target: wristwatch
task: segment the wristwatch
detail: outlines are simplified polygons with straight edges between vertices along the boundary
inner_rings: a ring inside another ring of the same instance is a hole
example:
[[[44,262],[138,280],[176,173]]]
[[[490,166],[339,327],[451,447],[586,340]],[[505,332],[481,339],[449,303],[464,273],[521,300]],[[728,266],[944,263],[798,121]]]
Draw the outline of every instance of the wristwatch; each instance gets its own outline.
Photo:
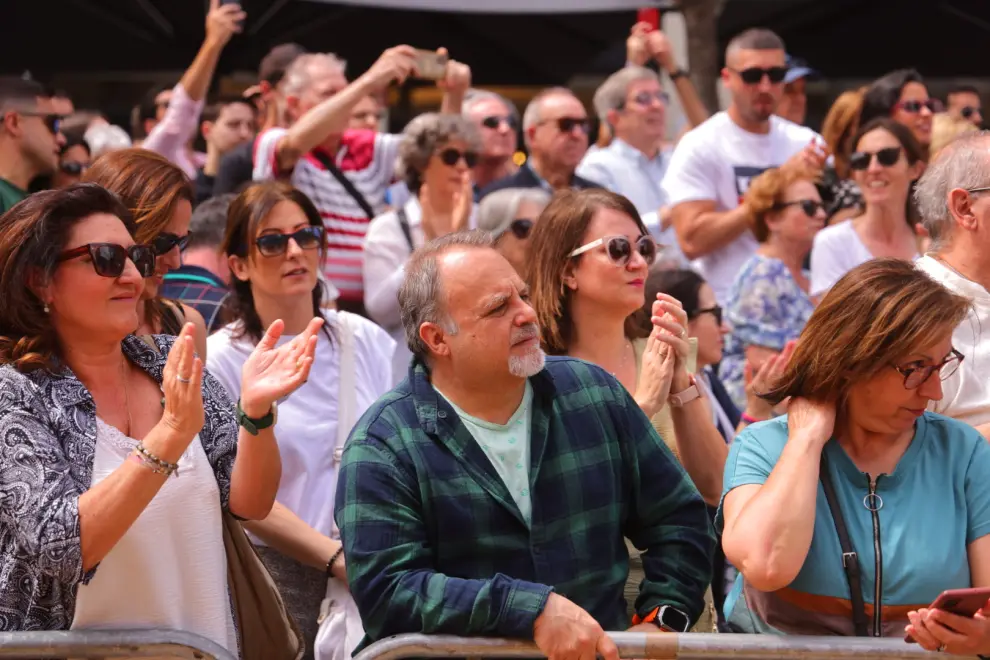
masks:
[[[271,427],[277,422],[277,402],[273,402],[270,411],[264,416],[260,418],[252,418],[247,415],[241,407],[240,399],[238,400],[236,410],[238,424],[251,434],[257,436],[261,430]]]
[[[668,73],[670,79],[675,80],[679,78],[689,76],[689,72],[685,70],[678,68],[673,71]]]
[[[700,392],[695,382],[693,377],[691,377],[691,385],[683,391],[670,395],[668,399],[669,404],[674,407],[679,408],[701,396]]]
[[[688,631],[691,623],[689,617],[684,613],[670,606],[664,605],[653,610],[642,619],[641,623],[654,623],[657,627],[666,632],[684,633]]]

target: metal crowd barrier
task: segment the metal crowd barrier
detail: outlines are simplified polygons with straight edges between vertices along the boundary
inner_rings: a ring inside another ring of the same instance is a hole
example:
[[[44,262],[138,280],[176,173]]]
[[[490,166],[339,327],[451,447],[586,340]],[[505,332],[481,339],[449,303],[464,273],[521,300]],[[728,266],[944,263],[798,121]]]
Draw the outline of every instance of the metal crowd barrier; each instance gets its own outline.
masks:
[[[664,633],[649,634],[620,632],[609,634],[619,650],[620,657],[656,660],[812,660],[914,660],[935,655],[900,639],[884,638],[827,637],[688,633],[684,634]],[[459,657],[544,658],[534,643],[517,640],[404,634],[380,640],[354,656],[353,660],[400,660],[417,657]]]
[[[178,658],[192,660],[238,660],[230,652],[213,642],[200,636],[179,631],[157,630],[129,630],[125,631],[80,630],[72,631],[0,632],[0,660],[51,660],[56,659],[89,660],[105,658]]]

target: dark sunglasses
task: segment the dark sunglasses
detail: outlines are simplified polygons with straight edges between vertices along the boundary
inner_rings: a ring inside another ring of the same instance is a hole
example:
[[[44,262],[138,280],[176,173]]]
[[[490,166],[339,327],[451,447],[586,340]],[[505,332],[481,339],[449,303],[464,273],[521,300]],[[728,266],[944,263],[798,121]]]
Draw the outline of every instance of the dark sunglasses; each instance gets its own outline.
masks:
[[[715,306],[708,308],[696,310],[692,317],[695,318],[703,314],[709,313],[713,315],[718,326],[721,326],[723,322],[723,310],[721,306],[715,304]]]
[[[568,257],[576,257],[601,245],[605,245],[607,257],[617,266],[626,266],[632,257],[632,244],[626,236],[609,236],[595,240],[572,251]],[[655,262],[658,251],[658,247],[652,236],[642,235],[636,241],[636,250],[650,267]]]
[[[495,130],[501,127],[503,123],[511,129],[515,130],[517,126],[515,118],[511,116],[492,116],[484,117],[481,122],[482,126],[486,128]]]
[[[901,155],[901,147],[889,147],[873,152],[862,151],[851,154],[849,161],[850,169],[862,171],[868,169],[874,156],[882,167],[890,167],[897,163]]]
[[[44,113],[33,111],[20,111],[21,115],[41,118],[43,122],[51,133],[56,136],[60,131],[61,123],[63,118],[62,115],[51,113]]]
[[[558,118],[555,122],[561,133],[570,133],[576,128],[580,129],[582,133],[588,134],[590,131],[590,121],[586,118],[562,117],[564,118]]]
[[[169,232],[163,232],[151,241],[151,246],[157,256],[164,256],[177,247],[182,251],[187,246],[191,236],[191,232],[183,236],[179,236]]]
[[[824,210],[824,204],[820,201],[808,199],[804,199],[776,204],[772,207],[776,210],[780,210],[792,206],[800,206],[802,210],[809,218],[815,216],[819,210]]]
[[[968,119],[977,114],[981,114],[981,108],[969,106],[964,106],[960,111],[960,115],[964,118]]]
[[[298,230],[290,234],[278,233],[270,233],[259,236],[255,242],[258,249],[262,256],[271,257],[283,255],[287,249],[289,240],[292,239],[300,249],[307,250],[319,248],[323,244],[324,236],[324,227],[310,226]]]
[[[89,254],[95,271],[99,276],[114,278],[120,277],[123,272],[128,259],[134,264],[143,279],[154,275],[156,264],[154,251],[150,245],[138,244],[125,248],[118,244],[106,243],[90,243],[64,252],[57,258],[60,262]]]
[[[463,158],[467,167],[472,168],[476,166],[479,158],[478,152],[468,151],[462,152],[454,148],[446,148],[438,154],[440,159],[445,165],[453,167]]]
[[[906,112],[914,114],[919,113],[923,108],[927,108],[930,112],[935,113],[939,111],[940,107],[938,101],[934,99],[929,99],[925,101],[912,100],[899,102],[894,107],[904,110]]]
[[[530,219],[515,219],[509,226],[509,230],[517,239],[522,240],[526,239],[529,235],[532,229],[534,222]]]
[[[926,382],[934,372],[939,372],[941,380],[945,380],[955,373],[964,358],[963,354],[953,348],[950,354],[941,364],[922,366],[902,366],[890,365],[897,371],[904,376],[904,388],[909,389],[916,389]]]
[[[62,173],[74,176],[79,176],[89,168],[88,164],[81,163],[73,161],[68,161],[60,164],[59,168]]]
[[[788,70],[786,67],[775,67],[765,68],[754,67],[740,70],[729,69],[740,77],[745,84],[752,85],[761,83],[765,75],[772,84],[778,84],[783,82]]]

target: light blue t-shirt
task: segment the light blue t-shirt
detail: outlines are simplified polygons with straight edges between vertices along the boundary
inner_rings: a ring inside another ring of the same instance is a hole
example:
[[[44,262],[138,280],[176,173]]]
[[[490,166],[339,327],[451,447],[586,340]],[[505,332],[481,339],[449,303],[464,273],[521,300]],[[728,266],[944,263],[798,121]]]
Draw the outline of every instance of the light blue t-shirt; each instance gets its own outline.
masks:
[[[876,492],[883,504],[878,510],[882,597],[881,616],[884,635],[902,634],[909,610],[929,605],[943,590],[971,587],[967,548],[970,543],[990,533],[990,444],[970,425],[933,413],[925,413],[916,423],[915,436],[892,474],[876,477]],[[819,482],[813,539],[808,556],[797,577],[788,587],[772,593],[762,593],[745,583],[741,574],[725,605],[726,617],[745,630],[794,634],[852,634],[850,593],[842,562],[842,554],[832,515]],[[869,488],[869,476],[861,473],[839,444],[833,439],[825,445],[831,479],[859,561],[863,595],[872,632],[874,612],[875,554],[873,513],[863,504]],[[737,486],[765,483],[787,442],[787,416],[748,427],[735,439],[726,462],[723,496]],[[723,526],[721,506],[715,523],[719,531]]]
[[[530,434],[532,419],[533,390],[527,378],[524,394],[520,405],[505,425],[495,424],[469,415],[440,393],[451,406],[489,459],[511,495],[527,525],[531,523],[532,509],[530,487]]]

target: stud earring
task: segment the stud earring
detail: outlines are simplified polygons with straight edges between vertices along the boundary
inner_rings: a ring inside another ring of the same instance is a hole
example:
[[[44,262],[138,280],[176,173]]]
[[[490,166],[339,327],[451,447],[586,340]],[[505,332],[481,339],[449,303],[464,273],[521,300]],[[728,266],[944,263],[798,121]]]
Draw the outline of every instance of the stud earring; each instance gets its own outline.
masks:
[[[43,309],[44,313],[48,314],[50,311],[50,309],[47,303],[45,305],[44,303]]]

